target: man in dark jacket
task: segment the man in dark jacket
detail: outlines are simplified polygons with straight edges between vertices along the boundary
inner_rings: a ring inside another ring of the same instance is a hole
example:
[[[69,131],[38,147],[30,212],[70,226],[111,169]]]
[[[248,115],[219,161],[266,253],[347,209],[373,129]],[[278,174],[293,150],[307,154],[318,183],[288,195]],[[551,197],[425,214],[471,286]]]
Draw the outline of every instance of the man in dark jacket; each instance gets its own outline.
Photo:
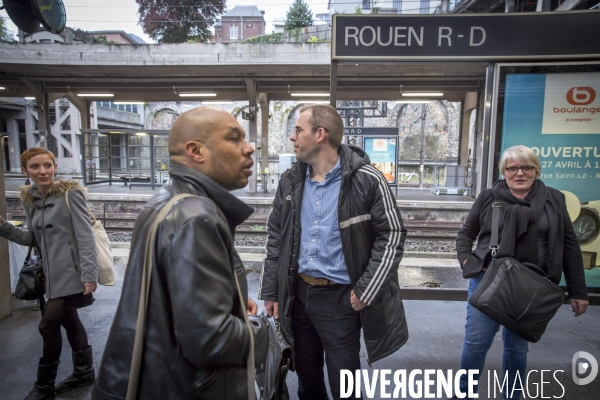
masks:
[[[369,364],[398,350],[409,339],[399,288],[397,271],[402,255],[406,232],[395,200],[382,173],[372,166],[362,149],[342,145],[343,123],[337,111],[330,106],[310,105],[302,109],[291,138],[298,162],[282,175],[268,223],[267,255],[261,277],[260,297],[269,313],[280,319],[283,333],[294,346],[295,364],[299,381],[298,394],[300,399],[320,400],[328,398],[323,373],[325,353],[330,389],[335,399],[340,398],[340,370],[346,369],[353,371],[361,368],[359,355],[361,325],[363,330]]]
[[[215,108],[202,107],[185,112],[177,119],[170,132],[168,145],[171,158],[170,180],[145,206],[136,223],[121,299],[112,325],[93,393],[93,399],[125,399],[129,380],[146,244],[150,228],[160,209],[176,194],[187,193],[195,195],[178,201],[159,225],[156,236],[144,338],[143,352],[137,388],[137,399],[246,399],[248,395],[246,369],[251,340],[250,331],[242,318],[246,308],[255,315],[258,307],[247,295],[247,286],[243,264],[234,247],[233,235],[236,226],[252,214],[253,209],[227,191],[246,186],[251,170],[253,149],[245,139],[244,130],[229,113]],[[261,360],[266,349],[268,339],[266,325],[251,317],[256,359]],[[236,275],[241,289],[243,308],[238,295]]]

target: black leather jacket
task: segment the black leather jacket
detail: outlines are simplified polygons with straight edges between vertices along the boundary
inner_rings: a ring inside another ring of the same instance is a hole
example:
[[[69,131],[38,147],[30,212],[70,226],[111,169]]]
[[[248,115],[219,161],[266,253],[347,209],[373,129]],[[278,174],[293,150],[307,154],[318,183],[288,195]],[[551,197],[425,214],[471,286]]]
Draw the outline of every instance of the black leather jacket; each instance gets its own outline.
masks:
[[[253,212],[251,208],[204,175],[182,165],[173,164],[170,173],[172,179],[150,199],[137,219],[132,240],[132,245],[121,297],[108,339],[92,396],[93,399],[124,399],[128,384],[140,292],[141,276],[146,240],[150,226],[161,207],[176,194],[189,193],[197,195],[178,201],[158,227],[155,259],[150,288],[143,356],[138,389],[138,399],[247,399],[246,363],[250,345],[249,332],[244,322],[234,277],[234,270],[238,277],[242,291],[244,304],[247,304],[247,286],[244,267],[234,247],[234,229]],[[266,350],[268,335],[265,324],[253,317],[256,360],[261,360]]]
[[[376,361],[398,350],[409,339],[402,301],[399,293],[398,268],[402,257],[406,231],[394,198],[384,177],[376,168],[372,167],[366,154],[359,148],[341,145],[338,151],[342,170],[342,178],[338,207],[338,217],[344,258],[355,293],[367,306],[360,313],[366,348],[369,362]],[[282,331],[290,343],[294,343],[291,327],[291,305],[295,294],[300,246],[300,214],[307,164],[298,162],[282,175],[267,226],[268,231],[267,254],[261,277],[260,299],[278,302]]]

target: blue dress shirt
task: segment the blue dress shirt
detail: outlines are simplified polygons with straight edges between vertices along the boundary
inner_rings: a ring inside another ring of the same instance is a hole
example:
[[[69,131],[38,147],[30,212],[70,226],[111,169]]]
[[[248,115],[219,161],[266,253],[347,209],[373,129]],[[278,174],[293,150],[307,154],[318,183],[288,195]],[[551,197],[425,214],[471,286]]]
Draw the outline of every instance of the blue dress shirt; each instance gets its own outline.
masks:
[[[340,233],[338,217],[338,201],[342,179],[340,159],[338,155],[338,160],[336,166],[326,174],[323,183],[311,179],[311,167],[308,166],[301,207],[301,237],[299,263],[299,273],[303,273],[316,278],[325,278],[340,284],[351,284],[344,258]]]

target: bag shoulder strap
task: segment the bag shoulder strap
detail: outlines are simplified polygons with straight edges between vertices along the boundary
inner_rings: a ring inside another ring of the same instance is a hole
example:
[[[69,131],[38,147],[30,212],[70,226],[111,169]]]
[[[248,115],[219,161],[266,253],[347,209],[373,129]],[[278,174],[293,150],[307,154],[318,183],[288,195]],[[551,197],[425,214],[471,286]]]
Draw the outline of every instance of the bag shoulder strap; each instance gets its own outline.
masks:
[[[89,215],[93,221],[93,225],[97,223],[97,221],[91,210],[87,205],[86,203],[86,207]],[[70,213],[70,206],[68,198],[68,194],[69,190],[68,189],[65,193],[65,199],[68,209]]]
[[[255,388],[254,384],[255,380],[255,373],[254,340],[252,328],[247,315],[246,306],[243,301],[242,293],[237,275],[234,267],[233,273],[235,278],[238,294],[239,299],[245,323],[249,331],[250,337],[250,346],[249,353],[247,359],[247,374],[248,396],[248,400],[255,400]]]
[[[501,206],[500,202],[496,200],[492,205],[493,212],[492,219],[491,236],[489,248],[492,250],[492,258],[496,256],[499,246],[498,242],[499,234],[499,213]]]
[[[159,224],[166,216],[176,202],[184,198],[194,196],[188,193],[181,193],[170,199],[160,210],[150,228],[146,241],[141,286],[140,296],[132,358],[126,396],[126,400],[133,400],[137,398],[137,393],[142,354],[146,315],[153,262],[154,247],[156,232]]]

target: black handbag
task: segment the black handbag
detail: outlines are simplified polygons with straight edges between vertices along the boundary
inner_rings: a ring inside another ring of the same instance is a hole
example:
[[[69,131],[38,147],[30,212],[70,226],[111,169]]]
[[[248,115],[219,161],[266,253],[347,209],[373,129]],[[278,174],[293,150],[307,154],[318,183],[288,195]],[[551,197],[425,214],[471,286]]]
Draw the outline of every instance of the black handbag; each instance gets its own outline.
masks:
[[[548,278],[540,267],[531,263],[523,263],[511,257],[496,258],[498,246],[498,225],[500,202],[494,202],[493,206],[492,235],[490,245],[493,258],[484,275],[482,280],[468,301],[472,306],[529,342],[535,343],[540,340],[549,322],[563,303],[564,299],[564,293],[562,289]]]
[[[40,304],[40,308],[43,314],[45,306],[45,301],[44,297],[45,291],[45,277],[43,271],[41,257],[32,258],[32,252],[35,247],[36,253],[40,254],[38,249],[36,240],[34,235],[32,233],[32,241],[29,247],[28,254],[24,262],[24,264],[19,274],[19,278],[15,288],[15,298],[23,300],[39,300]]]
[[[280,322],[272,317],[269,318],[265,310],[259,317],[267,324],[269,333],[269,341],[267,353],[265,361],[258,366],[256,373],[256,383],[260,393],[260,400],[289,400],[289,394],[286,382],[287,375],[290,370],[295,371],[292,349],[281,332],[280,327]]]

